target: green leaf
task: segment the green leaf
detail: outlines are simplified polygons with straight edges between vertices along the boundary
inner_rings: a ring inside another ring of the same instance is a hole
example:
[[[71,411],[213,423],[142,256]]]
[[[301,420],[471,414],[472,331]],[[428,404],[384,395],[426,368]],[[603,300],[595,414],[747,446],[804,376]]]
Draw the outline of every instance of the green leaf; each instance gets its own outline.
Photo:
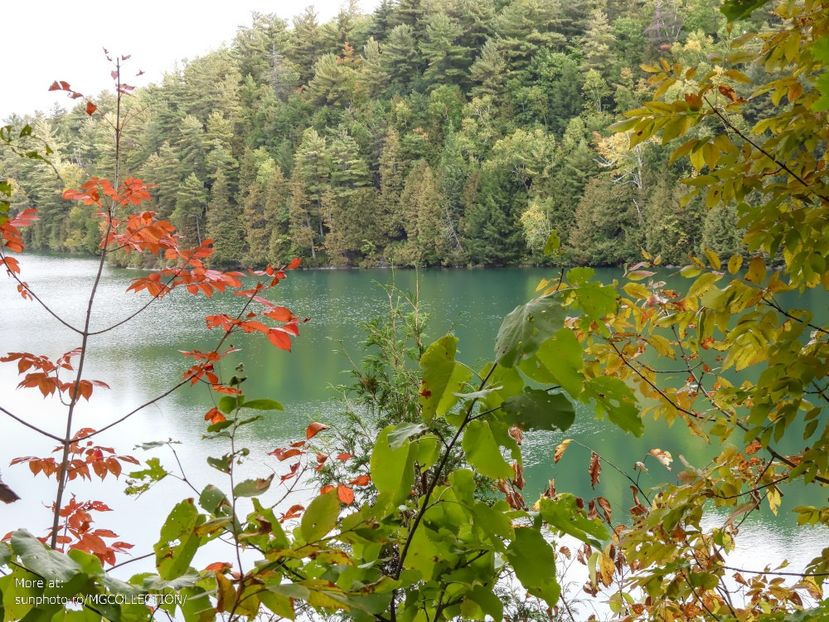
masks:
[[[389,437],[395,430],[396,426],[388,426],[378,434],[372,453],[370,461],[370,471],[373,482],[379,493],[384,494],[393,506],[405,499],[408,495],[414,478],[413,461],[411,454],[411,442],[406,438],[398,448],[391,448]]]
[[[502,407],[506,414],[508,422],[519,427],[524,430],[555,430],[565,431],[573,424],[575,417],[574,405],[561,393],[550,394],[543,390],[529,389],[524,390],[523,394],[509,398],[503,403]]]
[[[414,444],[414,459],[421,469],[427,469],[436,464],[440,453],[439,451],[440,447],[438,438],[430,434],[417,439]]]
[[[601,320],[606,316],[616,311],[617,303],[616,304],[617,293],[614,287],[602,285],[598,283],[591,283],[574,289],[576,299],[576,303],[587,315],[591,320]]]
[[[555,607],[559,599],[560,593],[560,587],[556,579],[555,556],[552,548],[539,531],[535,529],[526,527],[517,527],[515,531],[515,535],[507,550],[507,556],[520,582],[529,593],[544,600],[551,607]]]
[[[281,403],[275,400],[267,399],[257,399],[243,402],[240,407],[250,409],[265,411],[276,410],[282,411],[283,407]]]
[[[499,597],[494,594],[491,589],[478,585],[468,592],[466,598],[476,604],[480,608],[482,613],[487,614],[494,620],[503,620],[503,605]]]
[[[829,110],[829,72],[823,72],[815,81],[815,86],[820,95],[820,96],[812,105],[812,110],[819,112],[821,112]]]
[[[458,400],[456,393],[461,391],[471,376],[471,371],[456,362],[455,358],[458,340],[454,335],[446,335],[430,345],[420,359],[420,366],[422,370],[422,380],[420,390],[420,401],[424,420],[428,425],[435,415],[444,416]]]
[[[462,442],[462,446],[469,463],[483,475],[492,479],[505,479],[514,475],[511,467],[504,459],[488,422],[480,420],[470,422],[465,431]]]
[[[616,378],[605,376],[600,376],[590,380],[585,388],[588,395],[594,399],[599,410],[607,414],[610,420],[624,430],[630,432],[636,436],[641,436],[644,431],[644,425],[641,418],[635,397],[631,389],[622,381]]]
[[[217,406],[220,411],[225,414],[229,414],[235,411],[240,401],[240,398],[233,396],[225,395],[220,398],[218,402]]]
[[[554,336],[543,343],[534,356],[529,358],[522,362],[520,369],[534,380],[544,383],[556,383],[560,385],[572,396],[576,397],[582,392],[583,384],[582,370],[583,366],[583,355],[581,345],[575,335],[570,329],[565,327],[558,331]]]
[[[729,21],[739,20],[749,16],[752,12],[766,4],[769,0],[725,0],[719,10],[726,16]]]
[[[232,457],[227,454],[220,458],[212,457],[207,457],[206,461],[209,465],[223,473],[230,473],[230,464]]]
[[[300,531],[306,543],[315,542],[327,535],[336,525],[340,508],[340,504],[335,490],[314,498],[301,518]]]
[[[168,516],[161,530],[159,541],[153,546],[156,556],[156,566],[162,579],[170,580],[181,576],[186,572],[200,544],[200,539],[196,532],[196,528],[204,522],[204,516],[199,514],[192,499],[185,499],[176,505]]]
[[[274,474],[271,475],[265,478],[251,479],[243,481],[238,484],[234,487],[234,493],[236,496],[247,497],[257,496],[268,490],[274,477]]]
[[[588,519],[583,510],[578,507],[575,495],[567,493],[557,494],[553,499],[545,498],[539,499],[539,511],[542,518],[547,524],[592,546],[600,549],[603,541],[607,540],[610,536],[607,527],[598,519]]]
[[[78,577],[85,578],[81,568],[77,563],[65,555],[56,551],[51,550],[25,529],[21,529],[13,533],[10,540],[11,548],[19,557],[21,565],[31,572],[41,577],[46,581],[53,581],[67,584]]]
[[[556,229],[552,230],[547,239],[543,250],[543,254],[548,257],[551,257],[558,253],[561,245],[560,237]]]
[[[586,284],[589,281],[595,276],[595,269],[590,267],[576,267],[567,271],[566,276],[567,282],[573,286],[577,286]]]
[[[199,500],[200,506],[206,511],[213,515],[225,515],[231,505],[227,497],[223,491],[212,484],[208,484],[201,493]]]
[[[498,365],[492,373],[489,373],[492,367],[492,363],[488,363],[480,372],[480,378],[490,376],[489,386],[494,389],[483,398],[484,402],[489,409],[496,408],[502,404],[504,400],[513,395],[519,394],[523,389],[525,385],[524,381],[519,373],[514,368],[510,368]]]
[[[523,358],[535,352],[543,342],[562,327],[565,317],[565,313],[559,300],[554,297],[539,297],[523,305],[517,307],[505,317],[499,329],[496,339],[495,350],[497,362],[506,367],[514,367]]]
[[[396,425],[393,430],[389,433],[388,438],[389,447],[392,449],[398,449],[403,446],[404,442],[412,437],[420,434],[428,428],[425,425],[417,423],[406,423]]]

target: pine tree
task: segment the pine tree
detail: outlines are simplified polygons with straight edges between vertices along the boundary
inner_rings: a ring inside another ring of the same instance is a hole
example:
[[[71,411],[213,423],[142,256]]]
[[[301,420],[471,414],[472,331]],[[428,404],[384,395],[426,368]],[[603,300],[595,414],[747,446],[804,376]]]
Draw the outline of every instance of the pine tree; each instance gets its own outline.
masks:
[[[292,257],[290,253],[289,218],[290,188],[280,169],[277,166],[264,188],[264,214],[266,225],[264,230],[271,230],[268,242],[268,252],[265,258],[269,263],[280,264],[286,263]]]
[[[498,97],[503,93],[506,82],[507,63],[495,40],[489,39],[481,49],[480,54],[471,67],[470,71],[472,80],[475,85],[472,92],[478,95],[483,94]]]
[[[432,86],[449,83],[465,87],[468,80],[467,73],[472,57],[472,51],[458,43],[462,32],[460,25],[444,13],[433,13],[428,19],[424,38],[419,46],[427,66],[423,78]]]
[[[185,178],[191,174],[202,179],[206,178],[206,149],[204,129],[200,120],[192,115],[187,115],[182,122],[180,130],[180,137],[176,145],[182,167],[181,177]]]
[[[205,237],[205,225],[204,221],[207,196],[203,183],[194,173],[190,173],[180,185],[177,193],[175,209],[172,214],[172,220],[185,243],[192,246],[200,244]]]
[[[699,200],[693,200],[683,208],[679,204],[680,193],[676,179],[671,175],[660,178],[653,190],[644,208],[645,222],[644,236],[645,240],[644,248],[654,256],[660,256],[666,265],[680,265],[689,260],[689,256],[700,251],[703,225],[705,217],[704,210]]]
[[[412,27],[406,24],[402,24],[394,27],[381,47],[381,57],[384,73],[388,76],[389,86],[392,92],[404,92],[412,87],[416,83],[421,71],[422,60],[418,50],[418,45]]]
[[[610,51],[614,40],[610,24],[604,11],[595,8],[590,14],[590,24],[581,44],[581,49],[583,57],[582,70],[596,70],[606,76],[609,67]]]
[[[384,237],[389,241],[400,240],[404,232],[404,219],[400,211],[400,195],[403,189],[404,181],[404,163],[401,158],[399,133],[393,128],[389,128],[386,134],[379,163],[380,192],[378,202],[377,218]]]
[[[361,101],[370,100],[384,91],[388,85],[388,78],[385,72],[385,66],[381,53],[380,44],[372,36],[364,46],[359,65],[356,87]]]
[[[308,6],[302,13],[294,18],[291,34],[291,44],[287,51],[289,58],[296,66],[299,72],[300,83],[305,84],[313,77],[313,68],[317,58],[324,52],[324,46],[316,13],[312,7]]]
[[[421,160],[415,164],[407,176],[400,199],[401,211],[407,216],[404,224],[407,237],[406,256],[413,265],[431,265],[439,263],[449,245],[449,234],[444,206],[445,202],[439,191],[432,169],[427,162]]]
[[[326,54],[318,58],[314,66],[314,75],[308,85],[307,93],[313,102],[324,105],[346,106],[351,102],[354,96],[357,74],[356,70],[343,63],[335,54]]]
[[[152,180],[153,186],[151,192],[154,198],[155,208],[161,218],[170,218],[176,205],[178,191],[181,180],[180,176],[181,166],[174,150],[165,142],[160,148],[158,153],[150,157],[140,171],[141,176],[145,179]]]
[[[244,234],[238,208],[231,200],[230,190],[223,170],[219,169],[216,173],[210,195],[207,211],[207,235],[214,243],[214,253],[211,259],[211,265],[218,267],[236,266],[240,264],[245,255],[245,247]]]

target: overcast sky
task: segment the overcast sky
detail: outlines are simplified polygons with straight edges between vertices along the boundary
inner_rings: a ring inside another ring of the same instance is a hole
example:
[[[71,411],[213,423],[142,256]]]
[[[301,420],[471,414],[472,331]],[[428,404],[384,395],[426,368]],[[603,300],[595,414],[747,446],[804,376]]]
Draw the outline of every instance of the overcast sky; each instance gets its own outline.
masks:
[[[0,34],[0,120],[12,113],[30,113],[36,110],[49,110],[56,102],[66,104],[66,94],[47,91],[53,80],[66,80],[76,89],[86,94],[95,94],[110,86],[109,67],[103,55],[102,46],[120,54],[132,54],[133,69],[142,68],[147,74],[135,80],[138,87],[156,79],[182,59],[194,57],[218,47],[232,39],[238,26],[249,24],[251,11],[275,13],[287,19],[302,12],[306,5],[313,3],[322,22],[338,13],[343,0],[200,0],[86,0],[75,2],[64,0],[3,0],[1,5],[2,27]],[[359,4],[364,11],[371,11],[380,0],[360,0]]]

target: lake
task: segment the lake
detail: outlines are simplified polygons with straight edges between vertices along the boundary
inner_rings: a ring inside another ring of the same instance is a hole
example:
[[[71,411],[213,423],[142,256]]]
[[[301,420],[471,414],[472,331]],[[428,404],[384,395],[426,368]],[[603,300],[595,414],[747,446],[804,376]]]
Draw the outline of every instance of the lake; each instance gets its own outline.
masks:
[[[241,349],[229,365],[244,361],[249,379],[245,392],[252,397],[277,399],[285,405],[284,412],[270,413],[254,425],[243,428],[242,441],[256,458],[245,469],[262,477],[280,465],[264,453],[301,436],[310,420],[336,424],[344,402],[334,386],[350,382],[348,357],[335,351],[344,349],[359,359],[363,322],[383,313],[388,304],[383,285],[391,283],[417,295],[432,318],[427,333],[434,339],[451,329],[460,339],[460,358],[475,367],[490,359],[495,335],[503,315],[531,297],[539,280],[552,274],[544,269],[503,269],[499,270],[361,271],[296,271],[270,295],[309,319],[290,353],[276,350],[263,339],[242,338],[233,343]],[[76,427],[99,428],[174,385],[188,365],[179,350],[212,349],[217,337],[204,329],[203,314],[238,308],[239,298],[223,297],[208,301],[175,294],[150,307],[137,321],[98,337],[91,344],[86,377],[107,381],[112,391],[98,390],[90,403],[80,403]],[[206,390],[187,387],[98,437],[99,443],[143,459],[156,454],[172,468],[169,451],[145,452],[133,449],[135,444],[171,438],[181,441],[180,454],[184,468],[198,489],[221,476],[205,464],[205,457],[222,449],[200,440],[205,428],[203,413],[210,407]],[[559,491],[571,491],[583,497],[605,496],[620,518],[631,505],[629,481],[605,465],[597,490],[591,490],[587,473],[590,451],[573,444],[559,464],[552,463],[553,449],[566,435],[533,432],[524,441],[529,502],[554,478]],[[784,498],[780,517],[757,511],[743,526],[738,548],[729,561],[751,569],[788,557],[794,568],[802,568],[829,540],[826,530],[798,528],[787,512],[792,506],[818,501],[793,488]],[[6,417],[0,419],[0,465],[4,479],[23,499],[0,509],[0,534],[23,525],[39,535],[49,524],[48,504],[54,494],[54,481],[32,476],[26,466],[6,466],[14,456],[45,454],[55,446]],[[637,439],[595,419],[588,410],[581,410],[567,435],[592,448],[629,473],[651,448],[659,447],[702,467],[712,452],[678,425],[672,428],[648,420],[644,437]],[[182,483],[169,479],[138,499],[122,496],[122,483],[71,482],[70,491],[80,498],[100,498],[114,508],[112,515],[101,514],[100,523],[136,545],[136,555],[149,550],[170,507],[189,493]],[[54,357],[79,345],[76,336],[54,322],[38,304],[21,300],[11,279],[0,280],[0,353],[23,350]],[[70,321],[80,324],[97,263],[90,258],[22,256],[23,280]],[[43,400],[38,392],[17,389],[16,365],[0,365],[0,405],[56,434],[63,435],[63,411],[55,400]],[[104,327],[126,316],[147,298],[124,293],[135,272],[107,267],[96,304],[94,326]],[[645,489],[675,476],[651,459],[640,483]],[[819,319],[825,318],[826,298],[809,300]],[[600,277],[609,280],[620,275],[617,270],[599,270]]]

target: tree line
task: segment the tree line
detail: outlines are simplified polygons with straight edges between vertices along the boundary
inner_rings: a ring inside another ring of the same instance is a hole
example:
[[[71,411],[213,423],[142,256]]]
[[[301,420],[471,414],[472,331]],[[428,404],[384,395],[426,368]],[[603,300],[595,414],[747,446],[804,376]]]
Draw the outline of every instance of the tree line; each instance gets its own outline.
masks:
[[[563,244],[555,261],[571,264],[617,265],[638,259],[644,249],[670,263],[682,263],[689,252],[709,248],[726,255],[738,250],[741,234],[732,209],[708,209],[698,200],[683,202],[678,180],[689,171],[688,164],[668,162],[671,145],[649,140],[628,152],[620,137],[606,130],[624,112],[648,100],[647,73],[640,67],[666,59],[706,69],[739,33],[727,27],[716,0],[383,0],[372,14],[362,14],[354,0],[331,21],[321,24],[310,7],[290,23],[274,15],[255,13],[229,45],[184,64],[157,83],[137,89],[127,103],[123,143],[124,171],[153,182],[151,209],[174,222],[188,243],[216,239],[215,265],[264,264],[300,255],[308,265],[507,265],[545,262],[544,244],[556,230]],[[13,205],[36,207],[42,219],[27,232],[30,248],[43,251],[94,252],[98,237],[97,221],[87,212],[61,199],[59,190],[89,176],[112,171],[114,150],[109,139],[115,99],[105,93],[98,100],[99,113],[88,117],[82,107],[10,120],[31,123],[36,137],[49,143],[61,180],[43,163],[0,153],[0,165],[14,181]],[[768,19],[761,10],[753,21]]]

